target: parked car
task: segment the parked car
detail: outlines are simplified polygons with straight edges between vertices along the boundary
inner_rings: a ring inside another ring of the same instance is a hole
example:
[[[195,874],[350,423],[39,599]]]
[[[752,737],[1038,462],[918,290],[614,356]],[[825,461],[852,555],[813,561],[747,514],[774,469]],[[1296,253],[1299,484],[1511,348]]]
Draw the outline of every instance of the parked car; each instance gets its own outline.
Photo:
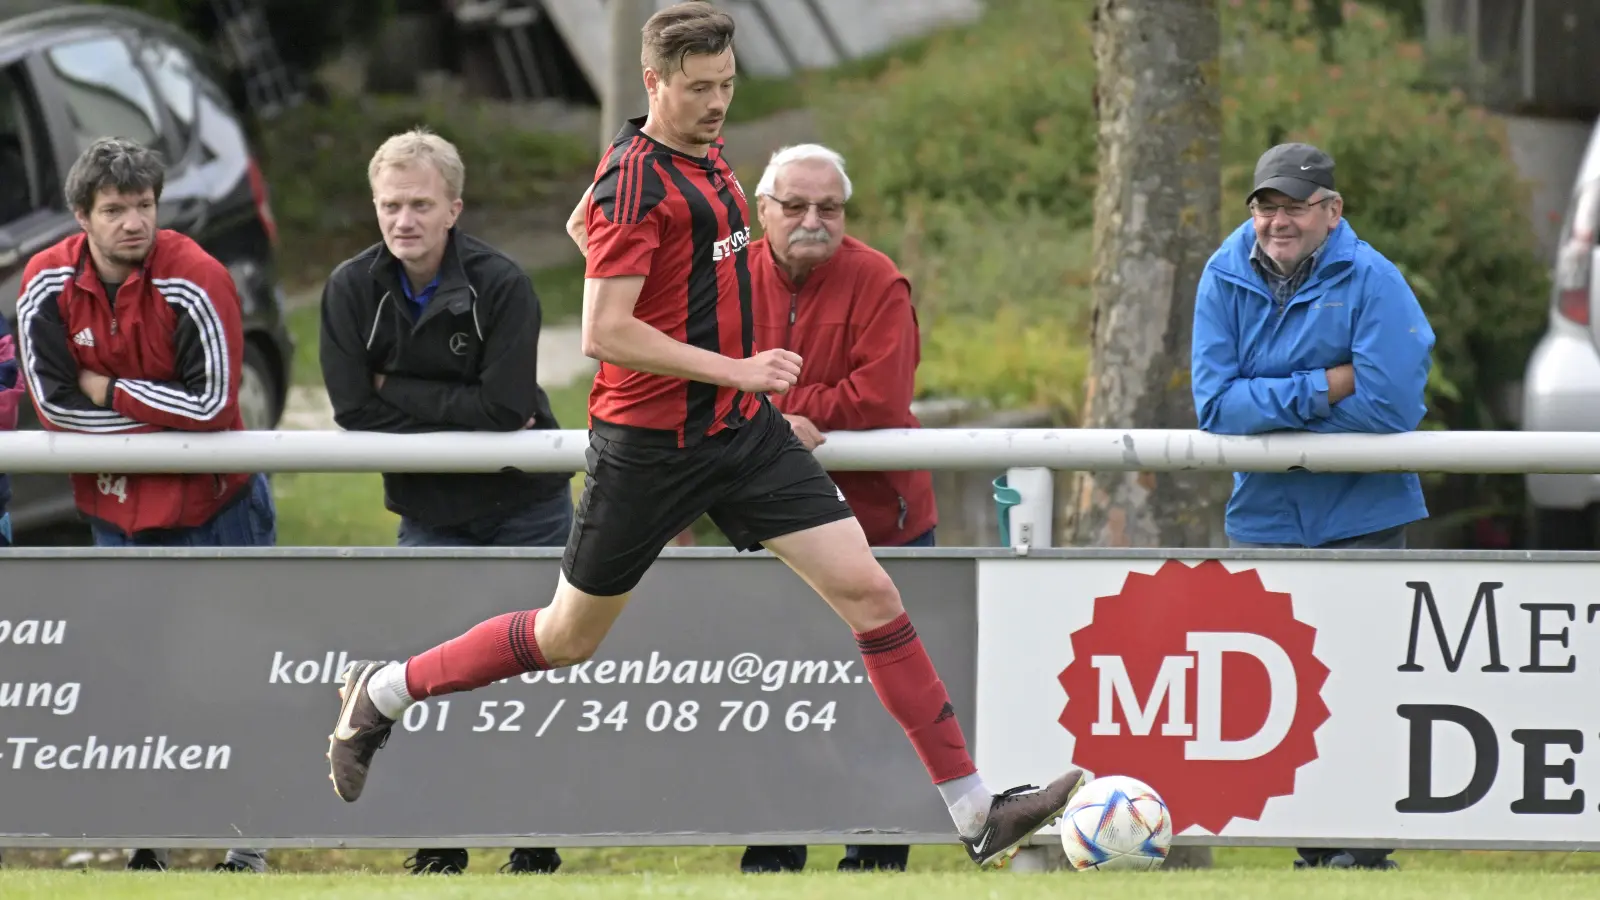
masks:
[[[1523,383],[1520,427],[1526,431],[1583,432],[1600,430],[1600,302],[1600,180],[1600,131],[1598,127],[1591,135],[1571,191],[1554,261],[1548,329],[1529,359]],[[1529,547],[1545,549],[1587,549],[1596,547],[1600,531],[1600,474],[1532,474],[1525,476],[1530,513]]]
[[[117,134],[160,149],[169,164],[158,224],[189,234],[229,268],[241,296],[245,345],[239,400],[247,428],[275,428],[284,408],[293,354],[275,269],[276,233],[266,183],[250,145],[249,123],[230,99],[223,74],[208,50],[182,31],[156,19],[118,7],[73,5],[18,15],[0,1],[0,310],[13,324],[23,268],[34,253],[79,230],[62,194],[62,181],[75,158],[96,138]],[[18,531],[75,521],[72,492],[65,475],[15,475],[12,519]],[[29,404],[20,428],[40,428]]]

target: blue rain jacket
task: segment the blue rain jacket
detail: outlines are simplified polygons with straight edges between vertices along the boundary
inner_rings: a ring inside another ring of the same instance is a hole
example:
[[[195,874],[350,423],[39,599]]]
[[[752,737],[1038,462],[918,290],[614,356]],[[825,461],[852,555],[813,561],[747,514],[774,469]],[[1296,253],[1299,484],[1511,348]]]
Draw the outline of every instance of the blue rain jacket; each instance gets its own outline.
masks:
[[[1392,433],[1416,430],[1426,411],[1424,393],[1435,336],[1418,302],[1399,270],[1357,235],[1346,220],[1331,233],[1313,272],[1281,309],[1249,258],[1256,240],[1252,221],[1247,221],[1228,237],[1208,262],[1197,291],[1191,367],[1193,394],[1201,430],[1216,434],[1255,435],[1278,431]],[[1226,513],[1226,532],[1235,540],[1311,547],[1419,520],[1428,515],[1416,473],[1321,473],[1297,472],[1236,473]],[[1326,370],[1347,363],[1355,369],[1355,393],[1330,406]]]

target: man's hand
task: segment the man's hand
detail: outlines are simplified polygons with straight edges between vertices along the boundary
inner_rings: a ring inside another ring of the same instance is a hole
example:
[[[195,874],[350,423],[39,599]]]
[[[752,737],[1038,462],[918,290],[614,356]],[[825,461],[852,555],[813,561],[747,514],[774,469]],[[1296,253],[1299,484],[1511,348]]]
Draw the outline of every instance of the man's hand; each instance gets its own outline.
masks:
[[[789,422],[796,436],[807,450],[813,450],[826,441],[826,437],[815,425],[811,420],[803,416],[795,415],[784,415],[785,419]]]
[[[111,400],[107,393],[111,383],[110,377],[85,369],[80,369],[78,375],[78,384],[82,393],[98,406],[109,408]]]
[[[801,357],[791,351],[780,349],[772,349],[760,353],[752,357],[736,361],[731,386],[738,390],[750,393],[785,393],[797,382],[801,369]]]
[[[566,224],[566,231],[576,243],[580,252],[586,257],[587,251],[586,212],[593,188],[593,184],[586,190],[571,214]]]
[[[1355,373],[1352,364],[1343,364],[1326,370],[1326,376],[1328,384],[1328,401],[1331,406],[1352,395],[1355,389]]]
[[[382,373],[374,373],[373,378],[373,386],[375,391],[380,391],[385,383],[386,376]]]

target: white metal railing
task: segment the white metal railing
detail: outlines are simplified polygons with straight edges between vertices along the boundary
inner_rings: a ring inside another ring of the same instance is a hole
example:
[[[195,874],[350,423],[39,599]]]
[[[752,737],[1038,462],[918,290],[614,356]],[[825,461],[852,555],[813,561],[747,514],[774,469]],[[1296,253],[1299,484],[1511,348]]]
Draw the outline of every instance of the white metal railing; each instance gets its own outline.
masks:
[[[1600,432],[1418,432],[1389,435],[1285,433],[1244,437],[1220,436],[1192,430],[1118,429],[1000,429],[932,428],[829,433],[816,457],[831,470],[995,470],[1018,467],[1040,467],[1059,470],[1380,471],[1483,473],[1600,473]],[[489,472],[511,467],[526,471],[580,471],[585,467],[586,431],[566,430],[497,434],[456,432],[406,435],[333,431],[297,431],[99,435],[29,431],[0,433],[0,471],[15,473],[120,472]]]

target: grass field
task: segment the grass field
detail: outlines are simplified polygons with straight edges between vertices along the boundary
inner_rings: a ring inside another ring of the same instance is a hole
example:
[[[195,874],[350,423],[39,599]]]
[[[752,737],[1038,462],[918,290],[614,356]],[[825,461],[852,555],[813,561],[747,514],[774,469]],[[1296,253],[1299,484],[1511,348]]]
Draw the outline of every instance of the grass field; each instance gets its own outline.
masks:
[[[0,895],[9,898],[203,898],[218,893],[247,900],[360,896],[383,898],[437,897],[506,898],[539,894],[598,900],[642,896],[672,898],[856,898],[926,900],[985,898],[1027,900],[1064,897],[1116,900],[1180,897],[1190,900],[1261,900],[1293,897],[1297,900],[1406,900],[1413,898],[1501,898],[1523,896],[1556,899],[1596,896],[1598,875],[1563,871],[1452,871],[1426,868],[1392,873],[1296,872],[1278,868],[1229,867],[1206,871],[1139,873],[1071,873],[1019,874],[1003,871],[922,872],[852,875],[808,871],[804,874],[755,876],[655,871],[626,875],[562,874],[529,879],[489,874],[420,878],[399,874],[358,873],[245,875],[223,874],[14,871],[0,873]]]

